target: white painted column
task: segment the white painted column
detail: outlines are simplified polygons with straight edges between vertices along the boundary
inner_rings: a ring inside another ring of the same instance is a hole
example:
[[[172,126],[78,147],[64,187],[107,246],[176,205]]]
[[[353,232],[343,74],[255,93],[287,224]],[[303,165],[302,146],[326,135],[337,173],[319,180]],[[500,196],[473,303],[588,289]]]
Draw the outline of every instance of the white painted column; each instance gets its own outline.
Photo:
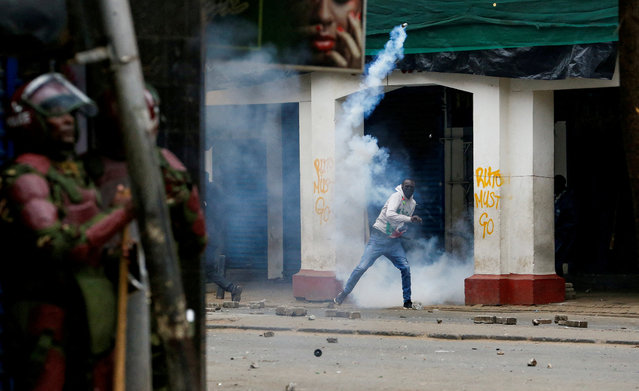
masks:
[[[312,178],[314,170],[313,165],[312,140],[311,117],[311,102],[299,102],[299,149],[300,171],[300,198],[301,250],[301,269],[315,265],[311,258],[314,252],[313,243],[313,225],[314,215],[306,211],[313,210],[314,205],[313,198],[313,189],[312,182],[309,186],[308,180],[302,178]]]
[[[362,228],[355,228],[352,219],[346,224],[337,221],[338,215],[337,197],[343,197],[345,192],[353,189],[338,188],[336,176],[337,165],[336,144],[336,120],[340,107],[340,99],[359,88],[359,79],[355,76],[315,72],[311,74],[310,103],[300,103],[300,160],[301,250],[302,255],[300,272],[293,276],[293,292],[296,297],[311,300],[323,300],[332,299],[342,287],[336,278],[337,263],[336,254],[340,255],[340,263],[351,258],[340,243],[342,235],[337,232],[339,228],[349,227],[349,239],[353,239],[352,230],[361,231],[362,245],[365,234],[364,225],[364,207],[359,214]],[[361,126],[353,132],[363,132]],[[352,186],[352,182],[345,185]],[[357,257],[362,255],[358,252]]]
[[[284,260],[283,251],[283,168],[282,145],[282,132],[281,109],[281,105],[268,105],[266,109],[267,116],[264,129],[264,139],[266,147],[266,152],[267,198],[267,234],[268,250],[267,275],[268,279],[273,279],[282,278],[283,274],[283,264]]]
[[[334,100],[331,89],[332,81],[329,75],[315,72],[312,76],[310,107],[300,107],[300,161],[301,211],[302,225],[301,229],[302,243],[302,256],[301,265],[302,269],[319,270],[335,270],[335,251],[332,241],[334,218],[332,213],[335,173],[335,115]]]
[[[508,81],[503,79],[492,79],[489,83],[478,87],[473,96],[473,123],[474,193],[474,250],[475,274],[490,274],[497,275],[505,272],[502,260],[502,226],[501,213],[503,202],[501,195],[505,180],[502,173],[502,148],[506,132]]]
[[[554,120],[553,95],[552,91],[539,91],[522,90],[510,92],[508,142],[505,150],[509,179],[508,184],[503,186],[502,193],[504,199],[502,213],[503,225],[509,234],[505,237],[507,245],[507,261],[506,270],[510,273],[524,275],[554,274],[554,214],[553,181],[554,143],[553,124]]]
[[[554,138],[553,130],[554,112],[552,91],[535,91],[524,84],[502,79],[499,83],[499,88],[478,91],[474,97],[475,107],[474,141],[475,145],[475,275],[465,280],[466,304],[538,304],[562,301],[564,297],[564,280],[554,274],[553,154]],[[497,141],[490,145],[492,137]]]
[[[313,73],[311,77],[311,102],[300,102],[299,112],[300,130],[300,190],[301,244],[301,270],[293,276],[293,296],[309,300],[327,300],[335,296],[339,290],[339,285],[335,277],[335,247],[333,240],[334,217],[332,212],[333,204],[335,173],[335,100],[332,88],[335,81],[329,74]]]

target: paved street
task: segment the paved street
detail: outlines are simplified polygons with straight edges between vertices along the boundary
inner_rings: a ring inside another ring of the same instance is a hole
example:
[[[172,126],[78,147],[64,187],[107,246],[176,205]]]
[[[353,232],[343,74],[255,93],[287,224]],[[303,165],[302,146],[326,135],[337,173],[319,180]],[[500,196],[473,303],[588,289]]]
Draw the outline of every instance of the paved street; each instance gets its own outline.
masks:
[[[552,388],[590,390],[639,390],[639,368],[635,364],[639,358],[639,294],[577,294],[577,299],[555,304],[532,306],[499,306],[427,305],[419,310],[403,310],[398,307],[362,309],[348,303],[334,309],[343,312],[340,317],[331,311],[329,304],[296,300],[292,295],[290,283],[246,283],[240,308],[224,308],[224,300],[216,299],[214,294],[207,294],[207,362],[208,390],[283,390],[291,382],[296,384],[295,390],[420,390],[425,389],[460,390],[502,389],[511,386],[526,390],[539,390]],[[515,325],[475,323],[478,316],[517,320]],[[553,322],[556,315],[562,315],[570,320],[587,322],[587,328],[570,327]],[[299,308],[306,316],[285,316],[276,314],[278,307],[286,309]],[[533,319],[553,320],[550,324],[533,325]],[[537,366],[529,367],[527,361],[536,358]],[[312,354],[316,349],[323,350],[320,358]],[[329,343],[326,338],[338,338],[336,343]],[[265,308],[254,308],[261,302]],[[351,314],[355,319],[342,317]]]
[[[318,333],[275,332],[271,338],[259,332],[226,329],[209,331],[207,354],[208,390],[285,390],[286,384],[295,383],[295,390],[497,390],[514,388],[518,390],[636,390],[639,386],[639,370],[636,365],[639,355],[639,349],[632,346],[600,344],[569,344],[474,340],[470,341],[455,341],[426,338],[337,335]],[[327,337],[337,338],[337,343],[327,343]],[[314,354],[315,349],[320,349],[323,354],[317,358]],[[534,358],[538,364],[534,367],[527,364]]]

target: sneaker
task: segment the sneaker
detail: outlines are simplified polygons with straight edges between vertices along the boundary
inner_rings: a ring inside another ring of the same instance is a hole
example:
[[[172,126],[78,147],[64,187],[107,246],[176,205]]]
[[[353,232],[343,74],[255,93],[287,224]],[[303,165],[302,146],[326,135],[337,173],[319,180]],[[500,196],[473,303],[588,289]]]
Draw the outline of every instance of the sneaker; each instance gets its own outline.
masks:
[[[232,301],[236,302],[240,302],[241,298],[241,294],[243,290],[242,286],[235,284],[231,291],[231,297]]]
[[[340,305],[342,304],[346,297],[346,296],[342,290],[333,300],[333,301],[335,304]]]
[[[405,301],[404,302],[403,307],[406,309],[412,309],[413,304],[411,300],[407,300]]]

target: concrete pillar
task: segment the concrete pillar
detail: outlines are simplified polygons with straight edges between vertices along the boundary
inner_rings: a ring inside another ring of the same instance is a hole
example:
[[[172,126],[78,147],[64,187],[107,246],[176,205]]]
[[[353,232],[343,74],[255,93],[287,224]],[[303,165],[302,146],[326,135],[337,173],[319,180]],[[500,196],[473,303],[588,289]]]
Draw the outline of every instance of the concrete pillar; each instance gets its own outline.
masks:
[[[501,79],[498,83],[475,93],[474,131],[475,261],[475,274],[465,281],[466,304],[538,304],[563,301],[565,289],[563,279],[554,274],[553,160],[554,146],[553,123],[553,91],[537,91],[512,88],[509,80]]]
[[[284,257],[283,246],[283,170],[282,143],[282,132],[281,109],[281,105],[268,105],[266,109],[266,117],[264,132],[264,140],[267,152],[266,161],[267,165],[266,169],[267,181],[267,202],[268,208],[267,213],[268,225],[267,229],[268,253],[267,275],[268,279],[273,279],[282,278]]]
[[[311,102],[300,102],[300,185],[301,227],[301,270],[293,276],[293,296],[309,300],[326,300],[332,298],[339,292],[340,286],[335,277],[335,248],[332,239],[334,220],[332,213],[335,176],[335,103],[333,91],[336,80],[329,74],[313,72],[311,82]]]
[[[310,102],[300,102],[300,193],[301,215],[301,270],[293,276],[293,295],[298,298],[314,301],[331,300],[341,289],[341,284],[336,278],[337,261],[336,254],[344,256],[336,230],[340,223],[336,214],[336,195],[340,193],[336,185],[336,121],[340,110],[341,98],[359,89],[359,76],[315,72],[311,76]],[[361,232],[363,248],[364,228],[352,228]],[[361,223],[363,227],[364,220],[362,211]],[[357,131],[362,132],[361,126]]]

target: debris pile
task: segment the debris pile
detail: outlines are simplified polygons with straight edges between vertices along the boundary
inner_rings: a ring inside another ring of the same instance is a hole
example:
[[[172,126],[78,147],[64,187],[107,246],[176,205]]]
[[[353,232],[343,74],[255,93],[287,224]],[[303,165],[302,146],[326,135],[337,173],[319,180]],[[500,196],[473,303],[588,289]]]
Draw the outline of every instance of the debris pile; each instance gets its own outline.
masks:
[[[554,319],[555,323],[561,326],[573,327],[580,328],[586,328],[588,327],[588,323],[587,321],[579,320],[569,320],[567,315],[555,315]]]
[[[219,311],[221,310],[221,306],[216,304],[213,304],[209,303],[206,308],[206,312],[214,312]]]
[[[483,315],[473,317],[474,324],[496,324],[513,325],[517,324],[517,318],[511,317],[503,317]],[[555,315],[554,319],[554,323],[563,326],[583,328],[588,328],[588,322],[581,320],[569,320],[567,315]],[[542,324],[552,324],[552,319],[534,318],[531,323],[535,326]]]
[[[249,308],[252,309],[261,309],[265,308],[265,300],[262,300],[258,301],[254,301],[249,303]]]
[[[285,316],[305,316],[307,315],[307,311],[305,308],[301,307],[292,307],[280,306],[276,308],[276,315]]]
[[[517,321],[517,318],[511,317],[484,316],[474,316],[473,320],[475,324],[497,324],[512,325],[516,325]]]

